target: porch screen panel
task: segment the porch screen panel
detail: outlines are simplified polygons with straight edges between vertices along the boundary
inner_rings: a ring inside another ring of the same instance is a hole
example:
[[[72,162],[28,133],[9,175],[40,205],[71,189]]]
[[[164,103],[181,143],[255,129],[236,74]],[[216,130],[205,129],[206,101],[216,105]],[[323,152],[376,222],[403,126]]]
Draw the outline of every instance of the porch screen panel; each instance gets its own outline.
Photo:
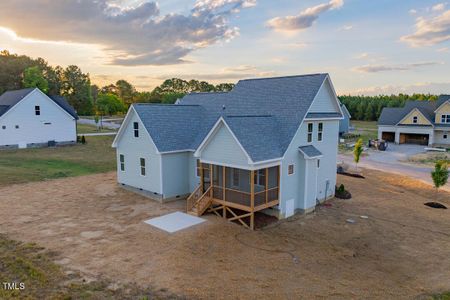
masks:
[[[279,196],[278,195],[279,189],[278,184],[279,172],[279,168],[280,167],[277,166],[269,168],[268,173],[268,199],[269,203],[271,201],[278,200]]]
[[[251,201],[250,192],[250,171],[241,169],[233,168],[226,167],[226,177],[225,181],[226,193],[225,192],[226,201],[250,207],[250,199]]]
[[[254,178],[255,198],[254,196],[255,202],[255,206],[258,206],[266,203],[266,169],[264,168],[265,169],[260,169],[255,171],[254,174]]]
[[[223,167],[221,166],[213,165],[213,198],[223,200]]]

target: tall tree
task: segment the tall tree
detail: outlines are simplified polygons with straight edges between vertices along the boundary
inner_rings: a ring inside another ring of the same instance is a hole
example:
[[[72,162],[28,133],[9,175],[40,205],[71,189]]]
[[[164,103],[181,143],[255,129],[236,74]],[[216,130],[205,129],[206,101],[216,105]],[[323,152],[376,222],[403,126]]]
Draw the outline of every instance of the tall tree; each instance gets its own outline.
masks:
[[[89,115],[93,113],[93,106],[91,92],[91,86],[89,76],[90,75],[82,73],[79,67],[72,65],[66,68],[63,73],[62,88],[61,92],[63,96],[65,96],[70,104],[77,110],[78,114],[83,115]]]
[[[101,116],[106,115],[110,115],[123,112],[127,109],[126,108],[123,102],[117,95],[111,94],[106,94],[100,93],[98,96],[96,104],[96,108],[98,112],[99,112]]]
[[[136,90],[133,85],[128,82],[125,80],[118,80],[115,85],[117,89],[117,94],[124,102],[127,106],[131,105],[134,101],[134,97],[136,96]]]
[[[31,88],[36,87],[38,88],[45,93],[47,93],[49,89],[49,86],[47,81],[44,77],[42,72],[40,68],[36,66],[25,69],[23,76],[23,80],[22,83],[24,88]]]

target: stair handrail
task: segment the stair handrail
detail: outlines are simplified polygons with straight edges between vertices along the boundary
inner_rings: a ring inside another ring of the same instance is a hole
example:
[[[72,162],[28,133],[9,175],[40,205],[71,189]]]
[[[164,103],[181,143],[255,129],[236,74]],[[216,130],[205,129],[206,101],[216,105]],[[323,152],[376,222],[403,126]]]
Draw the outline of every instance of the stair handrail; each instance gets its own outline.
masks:
[[[186,210],[187,212],[191,210],[194,206],[196,202],[201,196],[201,185],[199,185],[191,194],[187,199],[186,206],[187,204]]]

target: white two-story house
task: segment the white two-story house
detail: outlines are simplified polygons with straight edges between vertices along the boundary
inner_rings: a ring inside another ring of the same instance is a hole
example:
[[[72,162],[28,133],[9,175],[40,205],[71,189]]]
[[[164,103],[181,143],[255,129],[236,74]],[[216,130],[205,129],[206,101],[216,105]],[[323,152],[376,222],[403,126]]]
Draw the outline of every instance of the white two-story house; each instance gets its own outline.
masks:
[[[342,112],[328,73],[307,75],[273,78],[240,80],[231,92],[223,93],[205,93],[189,94],[174,105],[134,104],[129,110],[113,144],[117,151],[117,170],[118,182],[123,186],[161,201],[187,197],[187,211],[195,216],[210,211],[230,220],[239,220],[243,225],[254,228],[254,213],[258,211],[269,211],[281,218],[290,216],[297,212],[310,212],[320,202],[334,196],[336,180],[336,166],[339,124]]]
[[[25,89],[5,92],[0,97],[0,148],[16,148],[39,147],[49,145],[53,145],[75,143],[77,134],[76,127],[77,114],[62,96],[48,96],[37,88],[29,88]]]

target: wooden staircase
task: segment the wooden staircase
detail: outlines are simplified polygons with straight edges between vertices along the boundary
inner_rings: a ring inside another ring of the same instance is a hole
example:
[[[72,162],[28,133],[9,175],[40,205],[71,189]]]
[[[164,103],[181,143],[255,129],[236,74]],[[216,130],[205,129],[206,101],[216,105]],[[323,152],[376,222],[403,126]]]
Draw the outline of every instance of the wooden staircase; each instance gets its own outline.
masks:
[[[201,186],[199,186],[187,199],[187,213],[191,215],[197,216],[201,216],[208,208],[211,204],[212,200],[211,195],[211,187],[207,189],[205,193],[201,194]]]

